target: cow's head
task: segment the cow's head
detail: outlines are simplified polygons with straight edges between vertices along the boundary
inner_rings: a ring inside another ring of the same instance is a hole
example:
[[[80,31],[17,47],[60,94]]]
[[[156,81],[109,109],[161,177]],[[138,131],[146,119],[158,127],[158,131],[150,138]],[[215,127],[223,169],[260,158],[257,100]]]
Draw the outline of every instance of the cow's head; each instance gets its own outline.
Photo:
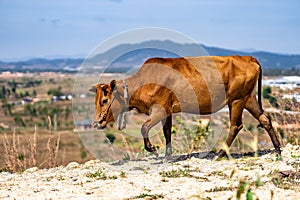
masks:
[[[116,98],[116,82],[117,81],[113,80],[108,84],[98,84],[94,86],[93,86],[88,90],[95,93],[95,99],[94,97],[95,103],[95,120],[92,125],[96,128],[101,129],[105,128],[108,123],[111,122],[115,121],[114,116],[117,113],[113,113],[112,107],[120,107],[120,102]],[[121,110],[117,108],[113,110]]]

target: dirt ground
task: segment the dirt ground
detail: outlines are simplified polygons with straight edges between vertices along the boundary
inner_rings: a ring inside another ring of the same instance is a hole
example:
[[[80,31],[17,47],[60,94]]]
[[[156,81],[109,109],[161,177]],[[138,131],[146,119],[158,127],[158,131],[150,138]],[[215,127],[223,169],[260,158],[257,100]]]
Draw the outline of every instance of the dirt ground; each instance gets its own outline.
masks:
[[[288,144],[283,150],[281,157],[276,156],[273,151],[259,151],[257,157],[251,156],[234,155],[230,160],[224,159],[217,161],[212,159],[211,155],[205,158],[199,158],[200,154],[186,155],[181,155],[182,160],[175,156],[166,163],[162,154],[157,158],[152,156],[147,158],[132,160],[123,160],[112,163],[102,162],[98,160],[91,160],[83,164],[79,164],[75,162],[70,163],[65,167],[61,166],[48,169],[31,168],[21,173],[16,173],[4,172],[0,173],[0,199],[23,199],[24,197],[30,199],[121,199],[125,200],[134,199],[204,199],[209,200],[214,199],[256,199],[275,200],[279,199],[296,200],[300,199],[300,174],[299,170],[300,166],[300,147]]]

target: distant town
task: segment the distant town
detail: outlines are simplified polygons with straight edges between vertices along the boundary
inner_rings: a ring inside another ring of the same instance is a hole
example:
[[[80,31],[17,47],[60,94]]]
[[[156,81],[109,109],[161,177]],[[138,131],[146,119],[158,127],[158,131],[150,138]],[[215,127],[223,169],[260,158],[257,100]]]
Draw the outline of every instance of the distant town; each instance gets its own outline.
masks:
[[[276,87],[280,88],[282,91],[282,93],[280,94],[283,99],[287,99],[294,100],[297,102],[300,102],[300,95],[298,91],[295,91],[295,90],[300,88],[300,76],[278,76],[280,77],[275,77],[269,78],[271,77],[265,77],[263,80],[262,84],[263,86]]]

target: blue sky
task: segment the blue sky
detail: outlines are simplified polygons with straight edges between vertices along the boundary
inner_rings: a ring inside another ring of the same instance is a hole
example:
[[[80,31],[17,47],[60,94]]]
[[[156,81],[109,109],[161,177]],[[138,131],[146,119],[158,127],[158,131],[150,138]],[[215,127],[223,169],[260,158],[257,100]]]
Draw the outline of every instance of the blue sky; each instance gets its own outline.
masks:
[[[253,0],[249,1],[235,0],[186,0],[182,1],[168,0],[87,0],[83,1],[75,0],[0,0],[0,60],[21,59],[33,57],[78,56],[85,56],[100,43],[115,34],[132,29],[146,27],[158,27],[172,29],[183,33],[206,45],[235,49],[246,49],[250,48],[267,51],[290,54],[300,54],[300,0],[294,0]]]

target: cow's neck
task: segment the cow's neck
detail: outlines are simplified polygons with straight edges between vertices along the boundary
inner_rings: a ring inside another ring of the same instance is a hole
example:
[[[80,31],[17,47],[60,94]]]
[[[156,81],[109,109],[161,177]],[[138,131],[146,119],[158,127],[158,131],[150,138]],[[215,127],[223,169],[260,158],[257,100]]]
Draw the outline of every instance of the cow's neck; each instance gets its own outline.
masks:
[[[131,86],[130,81],[127,80],[125,79],[121,80],[120,79],[117,83],[118,92],[121,94],[124,99],[124,103],[127,107],[127,108],[124,109],[128,109],[129,102],[130,100],[131,92],[132,92],[130,88]],[[129,85],[128,84],[129,81]]]
[[[130,107],[134,106],[133,103],[133,99],[131,98],[133,94],[137,89],[143,85],[143,83],[141,83],[141,80],[138,80],[134,77],[131,77],[121,80],[118,81],[117,85],[119,93],[121,93],[123,97],[127,93],[128,97],[128,104],[126,105],[128,110],[133,109]],[[127,88],[127,92],[126,92],[124,88],[124,83],[126,84]]]

